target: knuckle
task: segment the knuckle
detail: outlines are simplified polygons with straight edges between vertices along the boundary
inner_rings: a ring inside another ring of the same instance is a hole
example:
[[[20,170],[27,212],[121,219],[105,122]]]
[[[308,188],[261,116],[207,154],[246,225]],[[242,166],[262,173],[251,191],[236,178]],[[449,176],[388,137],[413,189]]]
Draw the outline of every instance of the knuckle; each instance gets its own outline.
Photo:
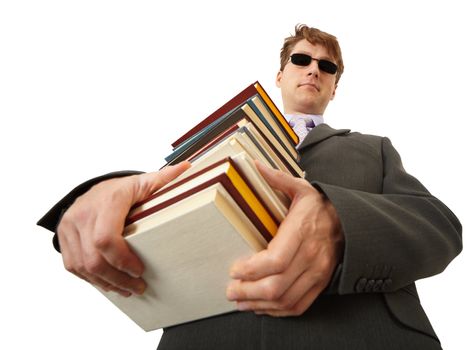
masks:
[[[317,241],[313,240],[309,240],[311,241],[305,243],[305,249],[303,249],[303,258],[305,262],[315,261],[319,254],[320,249],[320,245]]]
[[[281,295],[280,290],[277,285],[276,283],[269,282],[263,286],[263,294],[265,299],[271,301],[278,301]]]
[[[136,175],[130,178],[133,190],[136,193],[144,194],[152,192],[153,182],[148,180],[150,174],[146,173],[144,174]]]
[[[312,285],[316,285],[321,283],[323,279],[323,275],[321,270],[317,269],[312,270],[314,271],[309,271],[307,278],[309,284],[310,282]]]
[[[94,247],[99,250],[106,250],[113,245],[113,236],[110,235],[106,233],[98,233],[100,234],[96,234],[93,240]]]
[[[289,179],[290,176],[284,172],[282,171],[278,171],[276,174],[276,179],[280,182],[288,182],[292,180],[294,178],[291,178]],[[297,181],[299,180],[298,178]]]
[[[77,275],[78,274],[82,276],[88,276],[89,274],[89,273],[85,265],[82,265],[78,266],[75,270]]]
[[[129,264],[129,259],[126,257],[122,255],[117,257],[116,257],[114,262],[113,263],[114,267],[121,271],[127,271],[127,267],[131,264]]]
[[[319,263],[320,267],[320,271],[325,274],[331,273],[333,269],[335,264],[329,255],[324,255],[319,259],[320,261]]]
[[[64,268],[69,272],[75,274],[77,270],[73,264],[69,262],[63,262]]]
[[[283,256],[279,255],[272,255],[268,258],[270,259],[270,263],[273,267],[273,270],[276,272],[274,273],[279,273],[283,272],[286,268],[287,267],[287,263]]]
[[[299,227],[301,234],[305,237],[311,237],[316,234],[317,230],[317,220],[312,216],[308,217],[303,218],[301,222]]]
[[[308,181],[302,178],[295,178],[296,183],[301,186],[304,187],[308,187],[309,185]]]
[[[100,275],[104,270],[104,263],[101,257],[97,256],[93,256],[95,257],[91,257],[85,261],[84,268],[85,272],[92,275]]]
[[[283,311],[290,310],[293,308],[294,304],[289,298],[281,298],[277,304],[279,309]]]

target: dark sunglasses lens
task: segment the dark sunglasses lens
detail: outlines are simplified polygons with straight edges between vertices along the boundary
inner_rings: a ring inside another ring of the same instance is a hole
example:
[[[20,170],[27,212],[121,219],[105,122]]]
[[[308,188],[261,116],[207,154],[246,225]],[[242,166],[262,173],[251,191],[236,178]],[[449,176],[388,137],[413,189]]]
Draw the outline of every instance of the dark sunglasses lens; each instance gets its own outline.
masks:
[[[306,66],[310,64],[312,59],[309,55],[301,54],[293,54],[291,57],[291,62],[296,65],[302,66]]]
[[[318,62],[318,66],[320,70],[330,74],[335,74],[337,70],[337,65],[332,62],[325,60],[319,60]]]

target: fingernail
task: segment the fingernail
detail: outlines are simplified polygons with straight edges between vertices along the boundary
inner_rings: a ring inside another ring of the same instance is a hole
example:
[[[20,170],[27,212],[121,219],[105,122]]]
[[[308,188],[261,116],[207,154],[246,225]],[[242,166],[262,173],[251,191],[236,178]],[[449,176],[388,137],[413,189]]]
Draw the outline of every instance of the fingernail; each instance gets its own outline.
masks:
[[[243,276],[242,273],[240,273],[238,268],[232,268],[229,273],[230,277],[234,279],[242,279]]]
[[[141,276],[141,274],[135,271],[130,270],[126,272],[132,277],[135,278],[140,278]]]
[[[133,294],[127,291],[118,291],[118,293],[124,297],[128,297],[127,298],[131,296]]]
[[[137,285],[134,289],[134,293],[138,295],[142,295],[145,291],[147,286],[145,282],[140,283],[138,286]]]
[[[227,295],[228,300],[232,301],[236,299],[237,299],[237,295],[236,291],[231,288],[228,288],[226,295]]]
[[[238,302],[237,305],[238,310],[241,311],[246,311],[250,309],[250,305],[248,303],[244,302]]]

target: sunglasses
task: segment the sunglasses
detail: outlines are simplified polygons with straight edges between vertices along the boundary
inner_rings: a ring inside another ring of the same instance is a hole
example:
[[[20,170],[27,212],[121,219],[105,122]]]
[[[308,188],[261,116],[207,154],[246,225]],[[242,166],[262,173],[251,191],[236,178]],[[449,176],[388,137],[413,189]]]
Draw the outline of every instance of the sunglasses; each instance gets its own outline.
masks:
[[[336,73],[338,68],[336,64],[328,60],[323,59],[319,59],[313,58],[309,55],[300,53],[295,53],[290,56],[290,59],[293,64],[299,66],[307,66],[311,64],[312,60],[316,60],[318,65],[319,70],[320,70],[327,73],[332,75]]]

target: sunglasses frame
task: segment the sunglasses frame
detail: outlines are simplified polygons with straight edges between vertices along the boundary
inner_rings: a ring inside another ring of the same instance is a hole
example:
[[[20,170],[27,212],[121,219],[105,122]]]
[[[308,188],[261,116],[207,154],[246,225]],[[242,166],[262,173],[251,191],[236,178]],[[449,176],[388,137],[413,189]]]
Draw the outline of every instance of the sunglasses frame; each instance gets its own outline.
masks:
[[[338,66],[334,63],[326,59],[320,59],[314,58],[307,54],[301,53],[295,53],[290,56],[290,61],[295,65],[304,67],[310,65],[313,60],[317,61],[317,63],[319,70],[332,75],[336,74],[338,70]]]

